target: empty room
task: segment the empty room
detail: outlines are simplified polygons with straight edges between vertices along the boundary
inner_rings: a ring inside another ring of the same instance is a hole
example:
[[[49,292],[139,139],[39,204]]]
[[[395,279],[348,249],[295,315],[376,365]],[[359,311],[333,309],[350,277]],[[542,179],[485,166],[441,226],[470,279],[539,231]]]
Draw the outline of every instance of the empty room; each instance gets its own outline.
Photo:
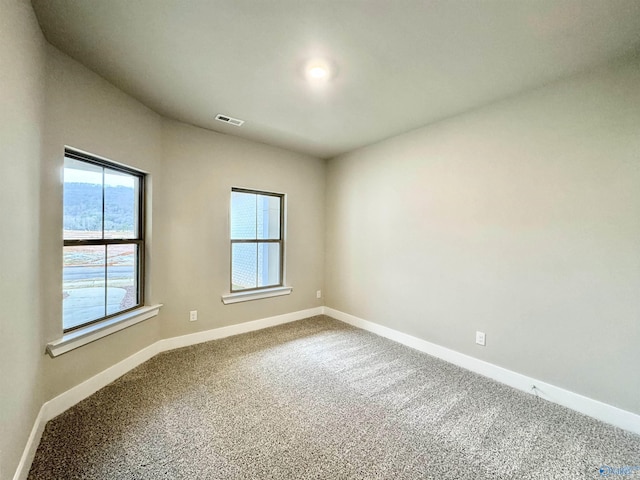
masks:
[[[575,479],[640,477],[640,0],[0,0],[1,222],[0,287],[0,479]]]

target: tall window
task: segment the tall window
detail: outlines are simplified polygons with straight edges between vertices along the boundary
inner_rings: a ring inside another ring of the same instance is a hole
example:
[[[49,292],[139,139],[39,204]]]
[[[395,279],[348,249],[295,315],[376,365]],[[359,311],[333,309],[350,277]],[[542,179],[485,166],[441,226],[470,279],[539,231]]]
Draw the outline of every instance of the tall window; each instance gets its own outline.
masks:
[[[284,195],[280,194],[233,188],[231,196],[231,292],[253,290],[283,285],[283,227]]]
[[[67,332],[141,306],[143,302],[144,212],[144,173],[70,150],[65,150],[64,174],[63,277],[63,330]]]

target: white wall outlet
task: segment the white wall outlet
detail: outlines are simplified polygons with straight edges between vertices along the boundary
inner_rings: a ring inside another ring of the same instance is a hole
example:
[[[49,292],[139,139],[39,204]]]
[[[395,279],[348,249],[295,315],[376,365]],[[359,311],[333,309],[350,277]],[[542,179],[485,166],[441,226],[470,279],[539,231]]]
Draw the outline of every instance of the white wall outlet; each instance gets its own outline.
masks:
[[[476,331],[476,344],[484,346],[486,345],[486,341],[485,334],[484,332]]]
[[[198,314],[197,310],[192,310],[194,311],[190,311],[190,321],[197,321],[198,319]]]
[[[317,290],[316,294],[316,298],[320,299],[321,297],[322,299],[322,292],[321,290]]]

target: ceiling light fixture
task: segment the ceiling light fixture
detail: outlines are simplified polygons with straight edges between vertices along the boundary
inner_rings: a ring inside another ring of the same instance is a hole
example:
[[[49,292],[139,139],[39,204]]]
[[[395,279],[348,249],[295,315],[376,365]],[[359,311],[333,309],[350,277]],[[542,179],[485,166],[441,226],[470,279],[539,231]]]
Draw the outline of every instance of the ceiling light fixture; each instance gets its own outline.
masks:
[[[305,69],[305,73],[308,80],[315,83],[328,81],[332,76],[332,70],[328,62],[323,60],[313,60],[308,62]]]
[[[310,68],[308,72],[310,77],[314,79],[323,79],[327,77],[328,77],[328,73],[327,69],[321,66],[314,66]]]

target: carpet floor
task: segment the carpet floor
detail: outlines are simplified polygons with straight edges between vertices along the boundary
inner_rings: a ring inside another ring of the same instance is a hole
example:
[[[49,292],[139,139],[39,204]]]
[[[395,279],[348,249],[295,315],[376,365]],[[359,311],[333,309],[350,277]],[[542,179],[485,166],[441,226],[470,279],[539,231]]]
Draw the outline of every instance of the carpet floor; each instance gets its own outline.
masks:
[[[640,467],[640,437],[503,385],[427,355],[324,316],[320,316],[268,329],[161,353],[47,423],[28,478],[33,479],[453,479],[568,479],[601,478],[600,468]],[[640,477],[640,471],[632,472],[626,478]]]

